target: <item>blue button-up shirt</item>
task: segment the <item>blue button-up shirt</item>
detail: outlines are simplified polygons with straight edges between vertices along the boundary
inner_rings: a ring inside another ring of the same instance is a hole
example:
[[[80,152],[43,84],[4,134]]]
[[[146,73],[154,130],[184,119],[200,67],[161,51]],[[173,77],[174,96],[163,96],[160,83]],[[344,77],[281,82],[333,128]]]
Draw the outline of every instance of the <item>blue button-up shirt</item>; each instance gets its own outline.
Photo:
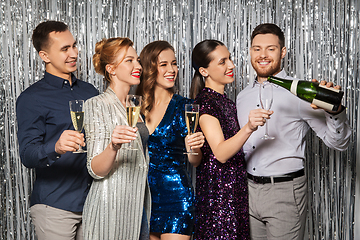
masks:
[[[60,155],[55,152],[55,145],[63,131],[69,129],[74,130],[71,120],[69,106],[69,101],[79,99],[86,100],[98,94],[98,92],[93,85],[77,79],[72,74],[72,86],[69,81],[45,72],[44,78],[31,86],[21,93],[17,100],[17,105],[16,109],[18,126],[18,138],[20,150],[21,161],[27,167],[36,169],[36,178],[31,197],[31,205],[38,204],[43,204],[68,211],[77,212],[82,212],[84,202],[88,192],[91,182],[91,178],[87,172],[86,163],[86,154],[75,154],[70,152]]]

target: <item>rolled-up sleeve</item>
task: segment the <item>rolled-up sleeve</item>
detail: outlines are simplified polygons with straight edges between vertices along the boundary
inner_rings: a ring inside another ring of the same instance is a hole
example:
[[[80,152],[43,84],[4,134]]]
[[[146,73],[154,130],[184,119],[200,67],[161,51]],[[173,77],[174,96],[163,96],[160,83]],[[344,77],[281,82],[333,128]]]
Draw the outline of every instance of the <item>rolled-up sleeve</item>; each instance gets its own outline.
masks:
[[[316,110],[311,109],[303,112],[303,115],[309,125],[323,141],[327,146],[333,149],[341,151],[345,151],[349,145],[351,133],[352,133],[346,113],[345,109],[337,115],[330,114],[325,111],[320,109]]]
[[[110,141],[110,136],[107,136],[106,131],[106,125],[107,123],[104,115],[102,112],[101,104],[93,98],[86,101],[84,105],[85,112],[84,127],[86,135],[87,151],[88,151],[87,156],[87,168],[90,175],[95,179],[100,179],[105,178],[95,174],[91,167],[91,162],[93,158],[103,152],[106,147]]]

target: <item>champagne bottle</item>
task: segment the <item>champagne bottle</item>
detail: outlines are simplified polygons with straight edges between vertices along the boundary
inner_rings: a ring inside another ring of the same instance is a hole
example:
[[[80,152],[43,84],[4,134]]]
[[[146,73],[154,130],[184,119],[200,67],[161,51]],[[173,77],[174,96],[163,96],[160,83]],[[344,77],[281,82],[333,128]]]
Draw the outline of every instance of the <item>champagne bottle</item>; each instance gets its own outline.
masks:
[[[285,88],[295,95],[304,100],[314,104],[317,106],[329,111],[338,111],[344,92],[340,90],[332,88],[328,88],[315,82],[306,81],[302,80],[292,80],[277,78],[279,77],[269,76],[268,79],[269,82],[273,83]]]

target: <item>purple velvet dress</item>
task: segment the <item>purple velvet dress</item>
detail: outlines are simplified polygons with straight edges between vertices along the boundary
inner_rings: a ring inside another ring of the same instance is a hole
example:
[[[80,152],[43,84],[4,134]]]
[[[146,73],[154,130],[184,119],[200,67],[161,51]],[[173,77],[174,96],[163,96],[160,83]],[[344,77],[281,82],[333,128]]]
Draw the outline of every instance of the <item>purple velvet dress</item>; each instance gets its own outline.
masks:
[[[202,148],[203,156],[201,163],[197,168],[196,189],[196,212],[195,233],[194,237],[196,240],[221,239],[231,240],[233,239],[250,240],[249,231],[248,192],[247,184],[246,167],[243,151],[241,150],[224,164],[219,162],[213,154],[207,140]],[[204,88],[195,99],[195,103],[200,104],[200,116],[203,114],[208,114],[215,117],[219,120],[225,139],[228,139],[235,135],[240,129],[238,124],[235,103],[229,99],[224,95],[218,93],[209,88]]]

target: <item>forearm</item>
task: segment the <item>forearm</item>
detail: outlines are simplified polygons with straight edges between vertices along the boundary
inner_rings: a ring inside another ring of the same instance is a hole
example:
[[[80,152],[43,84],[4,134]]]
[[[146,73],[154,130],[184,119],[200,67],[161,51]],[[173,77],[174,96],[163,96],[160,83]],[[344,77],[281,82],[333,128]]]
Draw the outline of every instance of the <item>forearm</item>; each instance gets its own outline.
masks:
[[[225,163],[232,157],[240,151],[242,147],[253,132],[249,127],[247,123],[237,134],[230,138],[220,143],[216,146],[212,147],[213,146],[210,146],[217,160],[222,163]]]
[[[105,149],[103,152],[93,158],[90,165],[93,172],[93,173],[97,175],[97,176],[104,177],[110,172],[112,168],[116,158],[117,150],[113,146],[111,142]]]
[[[20,144],[20,154],[21,160],[24,166],[28,168],[36,168],[48,167],[52,165],[60,156],[60,155],[56,153],[54,147],[54,143],[51,142],[46,144],[36,143],[28,143],[24,145],[26,146],[21,146],[25,143]]]

